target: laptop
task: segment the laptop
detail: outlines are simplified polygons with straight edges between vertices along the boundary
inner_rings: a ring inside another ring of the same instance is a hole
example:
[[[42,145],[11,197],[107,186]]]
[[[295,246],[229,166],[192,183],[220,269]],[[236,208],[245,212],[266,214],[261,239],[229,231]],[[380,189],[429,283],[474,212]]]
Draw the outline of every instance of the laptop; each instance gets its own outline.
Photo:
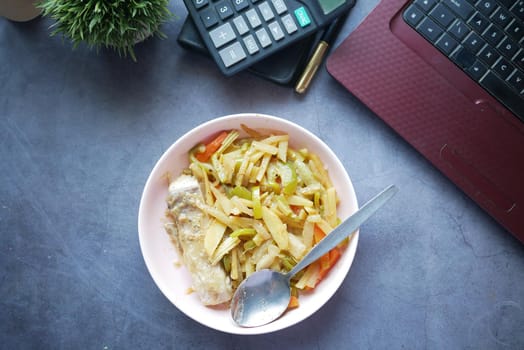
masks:
[[[365,104],[506,229],[524,244],[524,0],[383,0],[329,56],[326,65],[328,72],[348,90]]]

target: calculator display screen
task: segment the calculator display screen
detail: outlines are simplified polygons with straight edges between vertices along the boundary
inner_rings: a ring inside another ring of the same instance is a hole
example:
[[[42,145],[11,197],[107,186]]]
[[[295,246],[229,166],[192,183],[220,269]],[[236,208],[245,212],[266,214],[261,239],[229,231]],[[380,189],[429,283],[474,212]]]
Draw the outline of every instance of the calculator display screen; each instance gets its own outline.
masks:
[[[346,2],[348,0],[318,0],[319,4],[322,9],[324,14],[326,15],[328,14]]]

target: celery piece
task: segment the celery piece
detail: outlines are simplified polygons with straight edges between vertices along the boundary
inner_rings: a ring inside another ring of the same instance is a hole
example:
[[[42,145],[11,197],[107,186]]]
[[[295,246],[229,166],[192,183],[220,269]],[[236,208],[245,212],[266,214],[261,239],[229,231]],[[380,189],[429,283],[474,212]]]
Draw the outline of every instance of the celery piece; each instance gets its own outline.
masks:
[[[279,172],[276,164],[278,163],[274,162],[274,161],[269,163],[267,168],[266,175],[268,184],[269,183],[277,183],[277,179],[279,175]]]
[[[280,184],[279,184],[276,182],[267,182],[267,181],[261,183],[261,189],[265,192],[272,192],[278,194],[280,194]]]
[[[286,163],[278,162],[278,169],[283,189],[283,193],[287,195],[291,195],[295,192],[298,182],[297,175],[293,163]]]
[[[281,259],[282,264],[286,270],[286,271],[290,271],[296,264],[297,263],[295,259],[292,257],[288,255],[284,255]]]
[[[256,230],[252,228],[243,228],[233,231],[230,235],[230,237],[244,239],[249,239],[253,237],[256,233]]]
[[[258,186],[254,186],[251,193],[253,205],[253,217],[256,219],[262,219],[262,207],[260,199],[260,187]]]
[[[249,240],[243,244],[244,251],[248,251],[257,247],[257,245],[254,240]]]
[[[298,159],[294,161],[294,163],[296,170],[296,172],[298,176],[302,181],[304,183],[308,186],[318,182],[315,179],[313,174],[308,166],[302,161]]]
[[[238,196],[239,198],[243,198],[249,200],[253,199],[252,198],[252,195],[250,191],[246,187],[242,186],[235,186],[230,192],[230,196]]]
[[[314,207],[318,209],[320,209],[320,194],[319,192],[315,192],[314,195]]]
[[[229,274],[231,270],[231,256],[229,255],[225,255],[222,260],[222,263],[227,274]]]

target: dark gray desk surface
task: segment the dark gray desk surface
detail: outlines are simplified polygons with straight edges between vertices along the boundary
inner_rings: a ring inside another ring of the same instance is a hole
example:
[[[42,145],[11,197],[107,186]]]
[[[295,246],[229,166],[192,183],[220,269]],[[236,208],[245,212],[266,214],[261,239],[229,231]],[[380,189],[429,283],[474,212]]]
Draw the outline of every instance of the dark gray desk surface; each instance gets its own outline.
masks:
[[[0,347],[7,349],[142,349],[165,348],[188,349],[459,349],[524,349],[524,246],[507,233],[354,97],[337,84],[322,68],[306,96],[297,96],[291,89],[280,87],[246,73],[225,79],[208,59],[180,48],[175,41],[186,13],[180,0],[170,6],[180,17],[163,26],[169,40],[150,39],[137,47],[138,64],[106,52],[95,53],[82,48],[73,51],[67,42],[48,36],[50,21],[43,18],[19,25],[0,18],[0,277]],[[361,203],[392,182],[401,189],[389,206],[361,228],[361,238],[353,267],[343,285],[326,306],[304,322],[286,330],[263,336],[230,336],[199,325],[177,310],[161,293],[151,279],[140,252],[137,229],[137,212],[143,185],[156,160],[168,146],[189,129],[213,117],[247,111],[272,114],[292,120],[316,133],[337,153],[348,170]],[[360,1],[355,7],[341,34],[346,37],[379,1]]]

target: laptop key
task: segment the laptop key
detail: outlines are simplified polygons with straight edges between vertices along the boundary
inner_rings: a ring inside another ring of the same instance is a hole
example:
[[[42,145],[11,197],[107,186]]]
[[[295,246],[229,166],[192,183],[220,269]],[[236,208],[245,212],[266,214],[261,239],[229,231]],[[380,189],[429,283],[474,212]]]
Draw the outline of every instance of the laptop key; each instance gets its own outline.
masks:
[[[503,55],[509,59],[511,59],[519,49],[518,44],[509,38],[509,37],[505,36],[498,46],[497,48]]]
[[[514,20],[506,29],[507,34],[517,41],[522,40],[522,39],[524,35],[524,26],[521,22]]]
[[[450,57],[458,66],[466,70],[473,65],[476,61],[476,56],[472,53],[463,47],[459,47]]]
[[[499,0],[499,3],[503,5],[505,8],[509,9],[514,4],[514,0]]]
[[[493,71],[500,77],[505,81],[514,70],[514,68],[512,64],[504,58],[500,58],[500,60],[495,63],[493,67]]]
[[[494,22],[498,25],[503,28],[505,27],[511,22],[512,18],[510,14],[507,10],[502,7],[499,7],[492,17]]]
[[[420,7],[424,12],[428,13],[437,2],[437,0],[415,0],[414,3]]]
[[[476,4],[476,8],[482,13],[487,16],[489,16],[493,13],[496,8],[496,1],[494,0],[482,0]]]
[[[487,30],[482,34],[483,38],[487,40],[488,42],[494,46],[497,46],[500,42],[504,36],[504,32],[499,28],[493,24],[491,24]]]
[[[452,51],[456,48],[458,44],[456,40],[452,38],[449,34],[445,33],[443,34],[441,38],[437,41],[436,46],[447,55],[451,54]]]
[[[514,59],[513,62],[514,62],[524,70],[524,49],[521,49],[520,51]]]
[[[444,27],[448,27],[453,21],[455,17],[454,16],[450,10],[445,6],[443,4],[439,3],[433,9],[429,14],[430,16],[431,17]]]
[[[462,21],[458,18],[449,29],[449,33],[457,39],[461,41],[463,39],[469,34],[470,30],[468,26]]]
[[[442,2],[446,5],[455,13],[464,20],[467,20],[475,11],[475,9],[465,0],[443,0]]]
[[[467,73],[476,81],[480,80],[483,75],[487,72],[487,69],[483,63],[478,60],[477,60],[467,69]]]
[[[511,8],[511,12],[516,16],[522,21],[524,21],[524,0],[519,0],[514,7]]]
[[[478,57],[486,64],[490,67],[499,59],[500,55],[496,50],[489,46],[485,46],[478,54]]]
[[[443,31],[434,21],[427,17],[426,16],[420,23],[417,28],[420,33],[433,43],[436,42],[436,41],[443,32]]]
[[[464,73],[477,82],[489,93],[524,121],[524,23],[518,19],[524,11],[524,0],[412,0],[411,4],[404,10],[403,15],[404,20],[443,54],[455,63]]]
[[[524,72],[521,72],[517,70],[515,70],[513,74],[507,80],[510,85],[523,97],[524,97]]]
[[[404,19],[411,25],[415,27],[422,19],[424,16],[423,12],[416,6],[412,5],[410,5],[406,10],[403,15]]]
[[[468,36],[463,42],[463,45],[469,50],[475,54],[481,50],[484,46],[485,45],[485,41],[476,33],[475,32],[471,32]]]
[[[489,26],[489,22],[488,19],[481,14],[477,12],[468,22],[469,25],[478,33],[482,33]]]

